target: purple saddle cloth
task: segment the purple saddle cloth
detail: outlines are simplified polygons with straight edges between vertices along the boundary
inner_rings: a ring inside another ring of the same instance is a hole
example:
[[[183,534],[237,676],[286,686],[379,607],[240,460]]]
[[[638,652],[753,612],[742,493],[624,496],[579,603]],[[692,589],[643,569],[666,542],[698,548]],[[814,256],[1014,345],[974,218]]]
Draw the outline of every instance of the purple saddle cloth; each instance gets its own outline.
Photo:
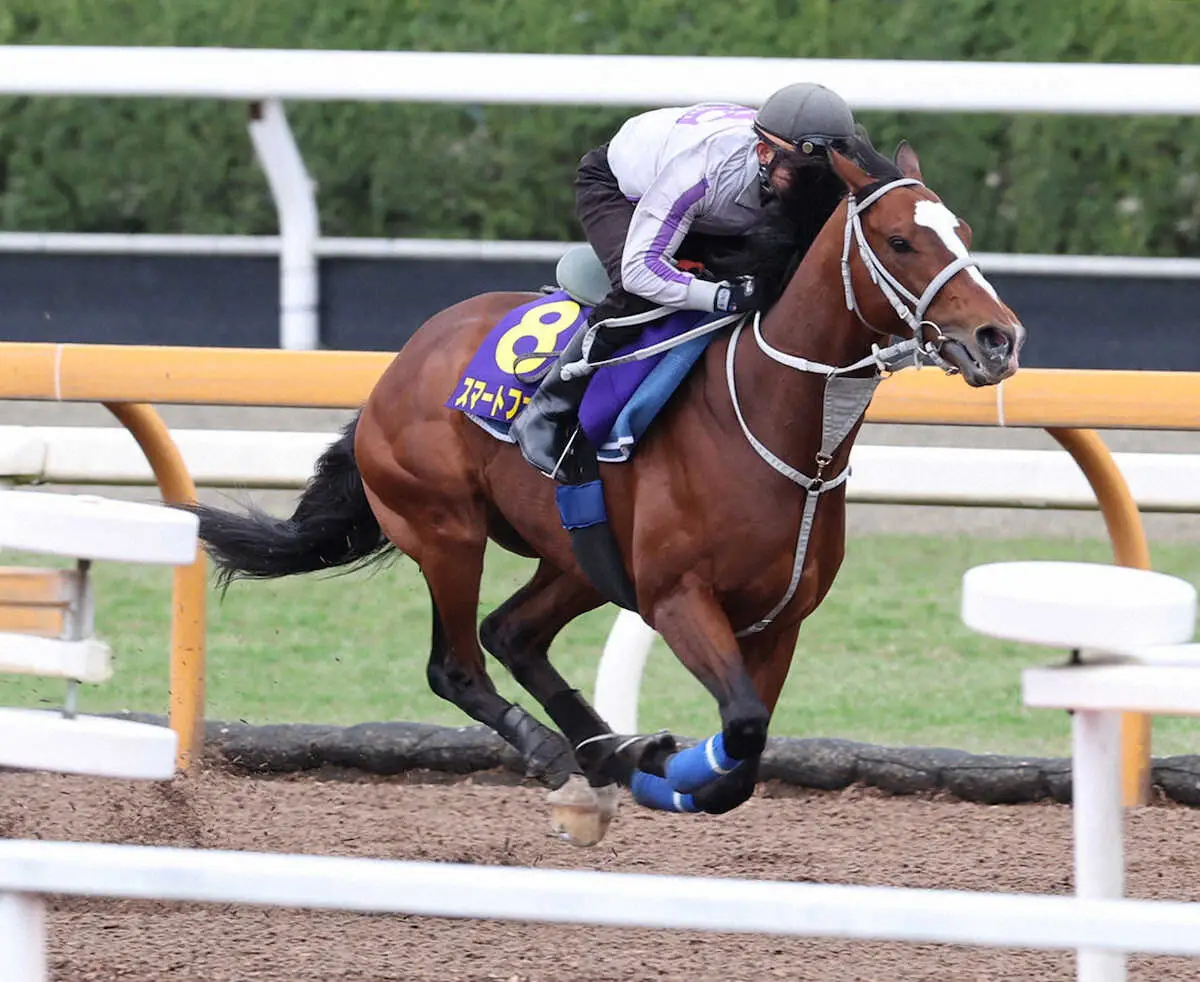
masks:
[[[514,373],[528,374],[546,366],[546,353],[563,350],[573,335],[584,325],[591,308],[579,304],[564,291],[553,292],[512,310],[495,326],[481,344],[445,405],[468,414],[498,439],[507,440],[510,425],[539,384],[521,381]],[[614,461],[629,459],[633,446],[714,337],[710,332],[653,357],[597,369],[580,406],[580,423],[601,460]],[[637,341],[618,351],[618,356],[678,335],[714,316],[696,311],[677,311],[647,326]]]

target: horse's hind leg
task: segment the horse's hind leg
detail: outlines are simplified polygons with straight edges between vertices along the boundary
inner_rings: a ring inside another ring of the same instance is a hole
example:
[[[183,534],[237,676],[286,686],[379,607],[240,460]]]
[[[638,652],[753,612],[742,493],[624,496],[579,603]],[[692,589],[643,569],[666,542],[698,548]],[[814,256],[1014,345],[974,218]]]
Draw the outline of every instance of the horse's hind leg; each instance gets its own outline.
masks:
[[[508,668],[516,680],[535,697],[572,744],[588,781],[574,778],[551,796],[552,818],[556,828],[577,845],[591,845],[602,838],[617,809],[617,783],[628,785],[638,764],[660,748],[657,738],[623,740],[615,736],[589,703],[560,675],[549,660],[549,647],[560,630],[574,618],[606,602],[591,585],[562,572],[546,561],[541,561],[531,581],[483,621],[480,632],[483,645]]]
[[[579,692],[562,677],[549,660],[549,646],[564,626],[577,617],[603,604],[606,600],[591,585],[570,576],[543,560],[539,564],[532,579],[481,623],[480,636],[483,645],[543,707],[576,750],[577,758],[591,784],[596,787],[608,785],[622,776],[612,771],[604,739],[612,731]]]
[[[486,671],[476,628],[485,541],[452,541],[442,536],[434,543],[423,543],[420,564],[431,594],[433,610],[432,648],[426,674],[432,691],[456,705],[473,718],[494,730],[521,754],[528,774],[551,788],[559,788],[574,774],[579,773],[571,747],[561,736],[531,716],[526,710],[498,695]]]

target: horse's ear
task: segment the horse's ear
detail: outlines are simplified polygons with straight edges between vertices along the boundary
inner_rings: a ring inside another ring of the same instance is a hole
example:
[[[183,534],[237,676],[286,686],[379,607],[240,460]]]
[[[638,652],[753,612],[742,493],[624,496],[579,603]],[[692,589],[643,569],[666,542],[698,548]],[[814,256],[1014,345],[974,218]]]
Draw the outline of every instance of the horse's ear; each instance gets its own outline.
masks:
[[[856,193],[863,188],[875,181],[868,173],[860,168],[849,158],[830,147],[829,152],[831,164],[834,171],[845,183],[852,193]]]
[[[920,169],[919,160],[915,151],[907,141],[902,140],[897,146],[894,156],[894,162],[904,177],[923,181]]]

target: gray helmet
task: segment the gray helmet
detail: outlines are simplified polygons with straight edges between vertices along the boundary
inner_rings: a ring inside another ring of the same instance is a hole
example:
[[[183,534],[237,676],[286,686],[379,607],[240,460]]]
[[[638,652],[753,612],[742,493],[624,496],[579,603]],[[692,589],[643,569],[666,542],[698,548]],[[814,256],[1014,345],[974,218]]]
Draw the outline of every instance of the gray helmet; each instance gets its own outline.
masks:
[[[801,82],[784,87],[771,95],[764,103],[756,115],[754,128],[767,142],[787,144],[804,153],[813,153],[816,148],[847,140],[855,135],[855,122],[852,112],[844,100],[830,89],[815,83]]]

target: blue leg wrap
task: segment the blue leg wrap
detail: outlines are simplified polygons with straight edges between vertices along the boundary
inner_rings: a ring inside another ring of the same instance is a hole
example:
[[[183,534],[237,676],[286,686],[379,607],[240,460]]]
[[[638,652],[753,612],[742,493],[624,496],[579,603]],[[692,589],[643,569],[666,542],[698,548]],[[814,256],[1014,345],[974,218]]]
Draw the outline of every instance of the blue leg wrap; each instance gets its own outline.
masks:
[[[665,767],[666,778],[672,788],[680,793],[689,794],[709,784],[735,769],[742,762],[729,756],[724,749],[723,735],[719,733],[704,742],[674,754],[667,761]]]
[[[663,811],[692,813],[700,810],[690,794],[681,794],[675,791],[664,778],[638,770],[634,772],[631,784],[631,791],[636,802],[642,806]]]

